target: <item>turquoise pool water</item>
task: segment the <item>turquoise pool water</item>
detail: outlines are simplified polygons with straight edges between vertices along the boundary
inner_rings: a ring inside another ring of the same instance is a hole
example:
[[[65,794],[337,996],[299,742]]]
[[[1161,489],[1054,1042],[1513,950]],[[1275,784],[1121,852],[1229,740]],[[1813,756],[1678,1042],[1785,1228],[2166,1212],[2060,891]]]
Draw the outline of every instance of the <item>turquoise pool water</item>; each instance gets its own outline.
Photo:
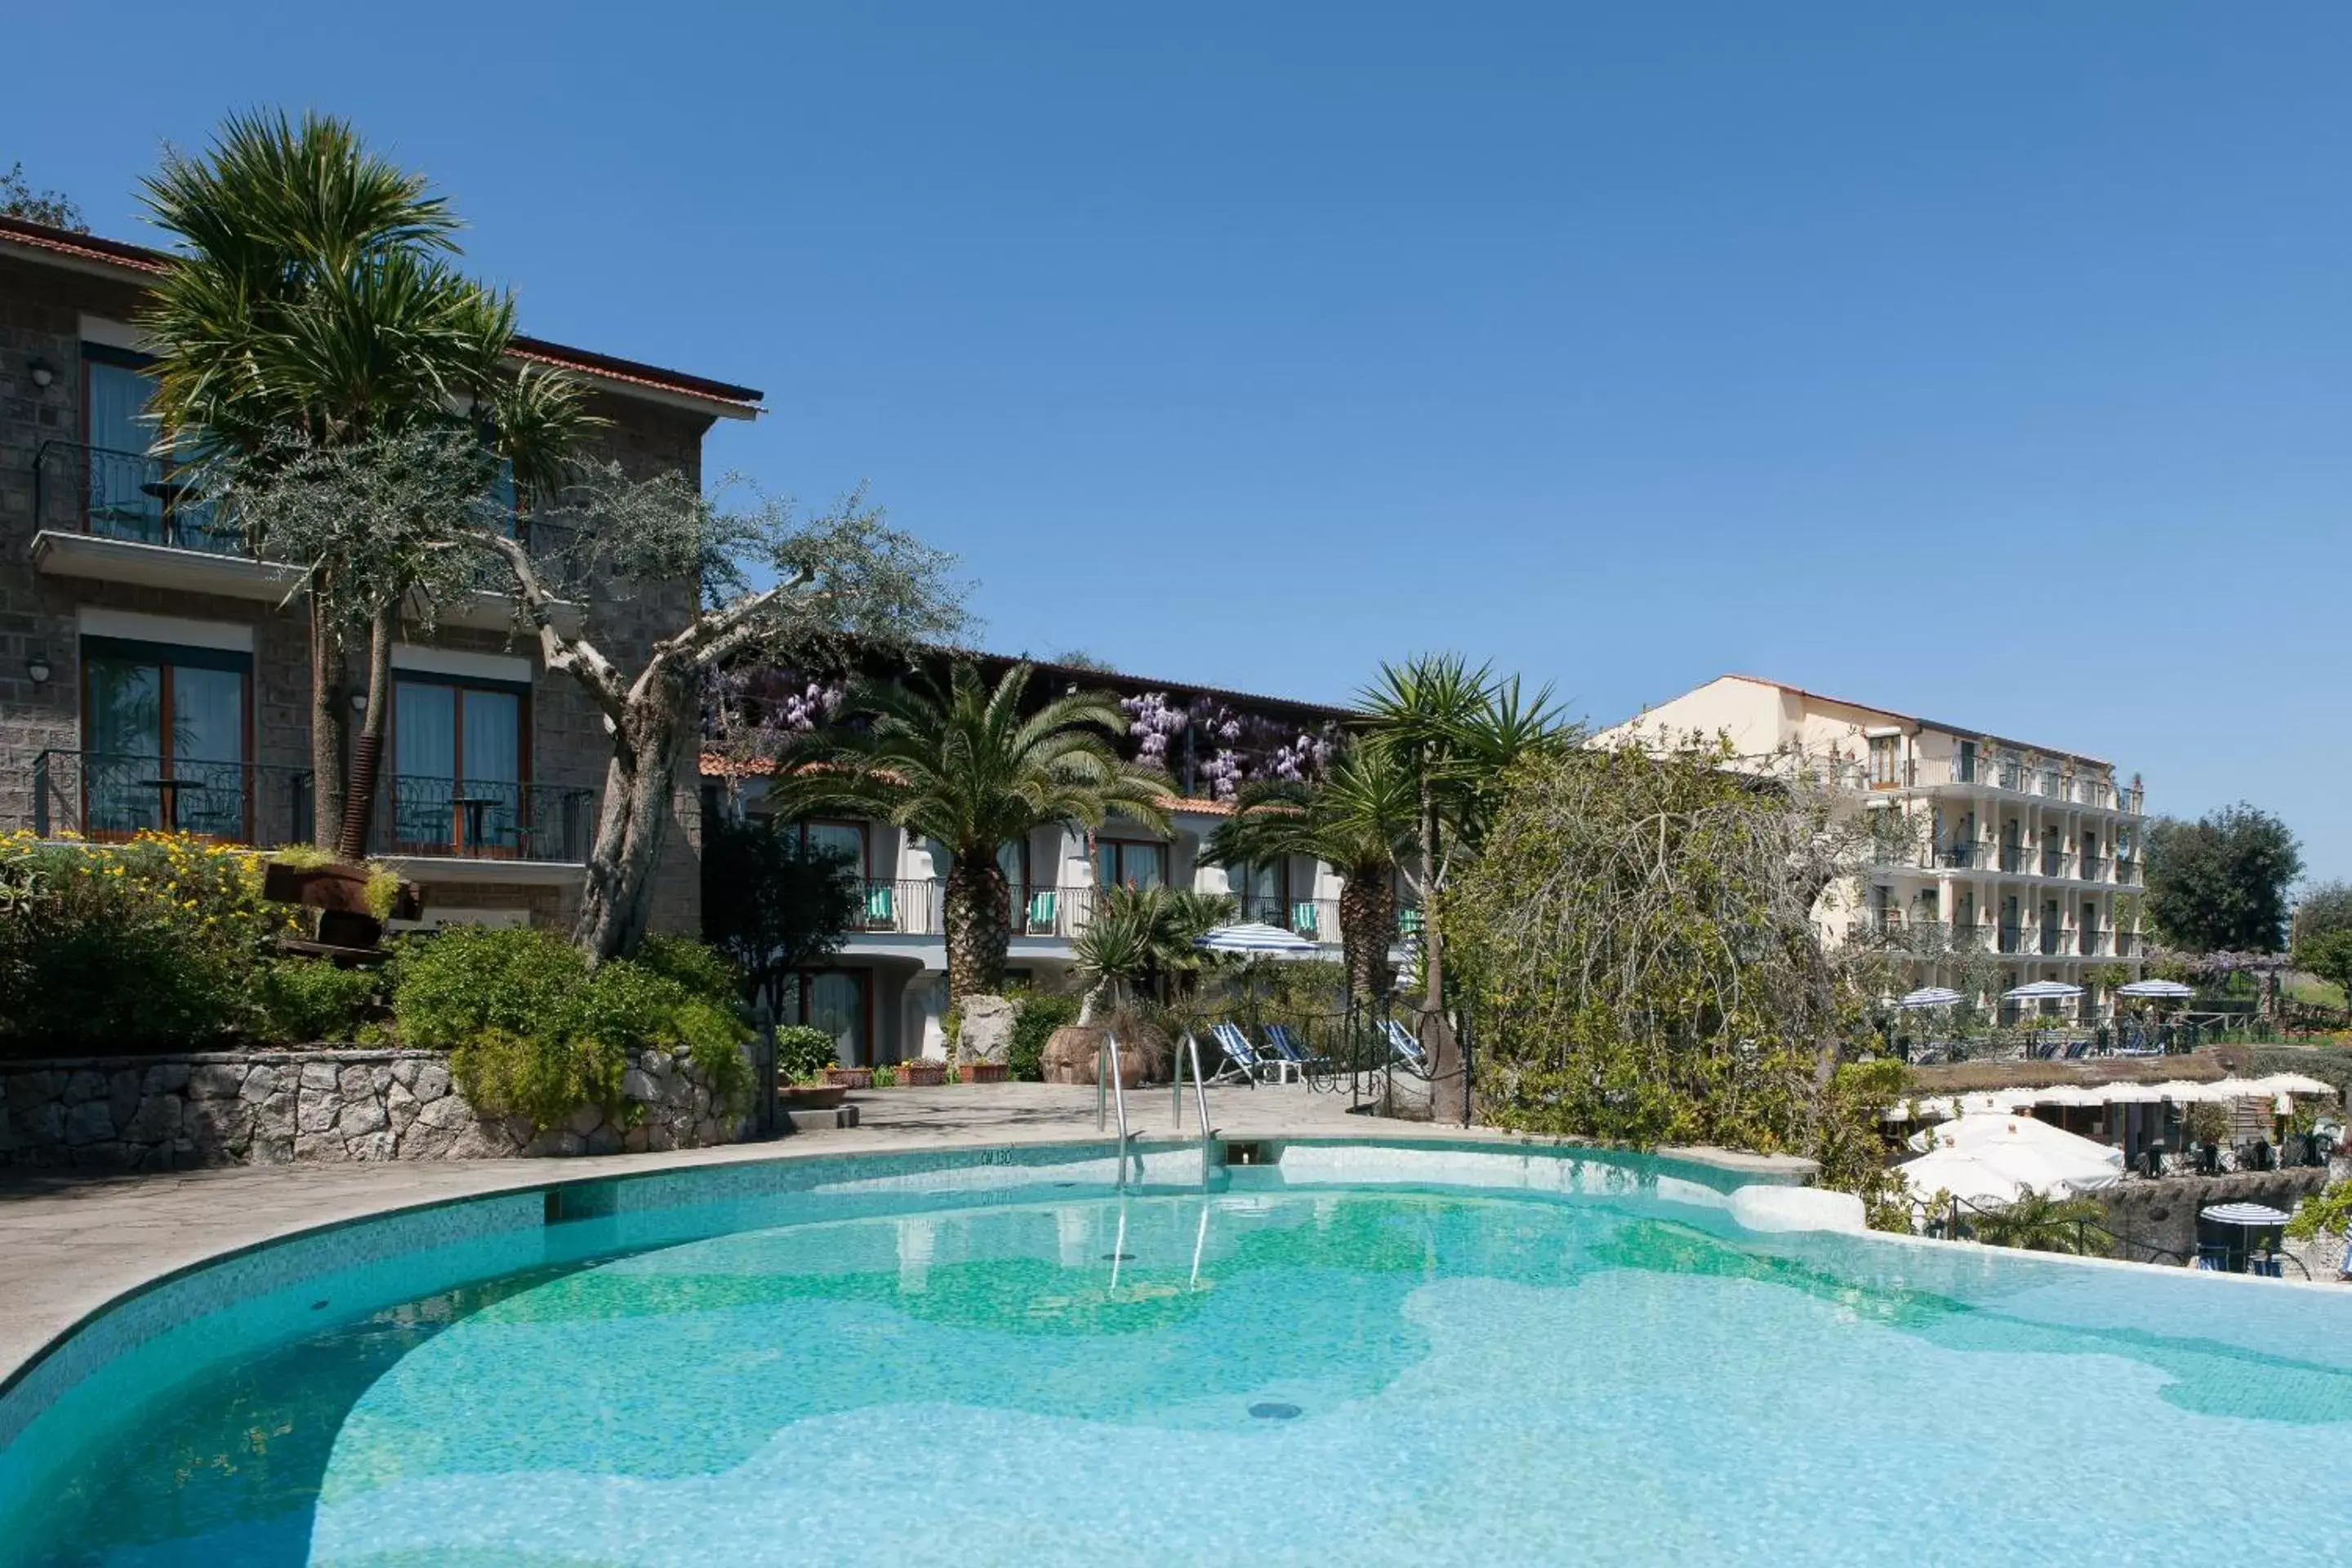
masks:
[[[63,1401],[0,1455],[17,1489],[0,1525],[0,1563],[142,1564],[1317,1563],[2152,1563],[2263,1529],[2263,1497],[2296,1506],[2352,1496],[2352,1302],[2325,1295],[1827,1236],[1749,1237],[1718,1211],[1637,1191],[1570,1198],[1337,1186],[1289,1190],[1272,1181],[1261,1191],[1122,1197],[1076,1184],[963,1206],[807,1219],[614,1248],[628,1227],[592,1216],[532,1268],[340,1316],[333,1297],[226,1309],[209,1334],[237,1342],[237,1315],[277,1316],[236,1352],[142,1395],[98,1386],[103,1411]],[[121,1374],[160,1383],[152,1360]]]

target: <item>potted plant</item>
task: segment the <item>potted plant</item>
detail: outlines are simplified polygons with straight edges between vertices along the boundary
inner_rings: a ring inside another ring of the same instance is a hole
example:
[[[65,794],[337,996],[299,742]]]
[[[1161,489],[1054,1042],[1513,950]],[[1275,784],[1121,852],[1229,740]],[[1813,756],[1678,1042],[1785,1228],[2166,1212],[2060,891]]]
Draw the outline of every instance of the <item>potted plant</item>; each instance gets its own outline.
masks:
[[[838,1085],[845,1089],[862,1089],[873,1088],[874,1083],[874,1069],[870,1068],[844,1066],[835,1064],[823,1069],[827,1083]]]
[[[838,1107],[854,1084],[830,1079],[829,1074],[836,1067],[836,1043],[821,1030],[806,1026],[788,1026],[775,1031],[775,1058],[780,1097],[787,1109],[824,1110]]]
[[[917,1058],[908,1059],[897,1064],[898,1083],[908,1087],[938,1087],[946,1081],[947,1065],[937,1059]]]
[[[973,1060],[960,1064],[961,1081],[967,1083],[1001,1083],[1007,1079],[1008,1070],[1005,1063]]]

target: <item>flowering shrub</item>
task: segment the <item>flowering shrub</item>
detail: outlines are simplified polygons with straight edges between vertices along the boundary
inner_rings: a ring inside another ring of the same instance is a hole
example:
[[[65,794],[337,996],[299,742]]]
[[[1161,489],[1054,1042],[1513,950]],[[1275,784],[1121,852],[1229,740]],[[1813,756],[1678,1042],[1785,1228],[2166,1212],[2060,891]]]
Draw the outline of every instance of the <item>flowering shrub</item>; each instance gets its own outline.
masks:
[[[0,906],[0,1050],[15,1054],[188,1047],[214,1044],[255,1024],[262,966],[278,936],[297,931],[297,911],[262,900],[262,858],[257,852],[183,836],[143,834],[122,844],[43,840],[16,831],[0,835],[0,882],[11,890]]]

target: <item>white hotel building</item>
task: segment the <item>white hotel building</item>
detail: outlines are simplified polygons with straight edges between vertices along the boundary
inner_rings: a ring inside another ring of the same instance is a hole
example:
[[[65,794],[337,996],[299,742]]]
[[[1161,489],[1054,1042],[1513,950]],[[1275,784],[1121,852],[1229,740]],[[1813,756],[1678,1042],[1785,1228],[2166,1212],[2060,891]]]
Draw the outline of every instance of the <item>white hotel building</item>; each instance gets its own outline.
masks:
[[[2115,970],[2139,975],[2147,944],[2140,921],[2144,800],[2138,778],[2120,786],[2109,762],[1743,676],[1727,675],[1653,708],[1603,736],[1726,734],[1739,755],[1761,757],[1789,746],[1826,763],[1864,808],[1904,811],[1915,819],[1918,849],[1897,862],[1874,865],[1855,884],[1826,893],[1816,916],[1830,940],[1871,940],[1918,953],[1918,984],[1956,984],[1961,976],[1949,953],[1974,948],[1997,956],[2000,988],[2051,978],[2085,988],[2076,1016],[2084,1023],[2108,1016]]]

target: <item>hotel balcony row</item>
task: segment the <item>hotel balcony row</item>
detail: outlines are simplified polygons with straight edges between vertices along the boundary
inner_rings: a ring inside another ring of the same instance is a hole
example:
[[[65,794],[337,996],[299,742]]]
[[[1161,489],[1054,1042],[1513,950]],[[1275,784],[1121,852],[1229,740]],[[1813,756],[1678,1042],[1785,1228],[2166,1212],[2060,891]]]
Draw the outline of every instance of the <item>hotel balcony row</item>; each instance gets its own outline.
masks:
[[[1874,869],[1990,872],[2000,875],[2057,879],[2136,889],[2143,884],[2143,862],[2138,857],[2104,855],[2068,848],[2003,843],[1982,839],[1923,846],[1911,854],[1875,860]]]
[[[1891,910],[1851,919],[1844,929],[1847,944],[1878,944],[1891,951],[1927,957],[1974,951],[1989,952],[2003,956],[2133,960],[2147,956],[2151,940],[2140,931],[2021,921],[2016,923],[1906,920]]]
[[[944,881],[938,879],[865,879],[850,951],[856,951],[858,938],[941,939],[944,935]],[[1087,928],[1103,891],[1092,882],[1051,886],[1009,885],[1007,917],[1013,938],[1072,940]],[[1337,952],[1341,941],[1337,899],[1276,900],[1234,897],[1238,918],[1276,926]],[[1399,910],[1395,936],[1401,943],[1419,934],[1419,910],[1407,906]]]
[[[2105,775],[2022,759],[1983,756],[1965,744],[1951,756],[1902,757],[1880,751],[1849,766],[1840,780],[1849,787],[1873,792],[1963,787],[2031,798],[2053,805],[2137,816],[2144,815],[2144,787],[2137,783],[2119,787]]]
[[[267,849],[313,842],[312,773],[307,769],[235,762],[52,749],[37,752],[28,771],[8,773],[0,792],[0,826],[29,828],[37,837],[122,842],[142,832],[167,832]],[[413,875],[436,859],[577,868],[583,860],[593,822],[594,790],[495,778],[460,778],[394,773],[382,777],[369,854],[391,858]],[[477,865],[469,875],[495,875],[488,865]]]

